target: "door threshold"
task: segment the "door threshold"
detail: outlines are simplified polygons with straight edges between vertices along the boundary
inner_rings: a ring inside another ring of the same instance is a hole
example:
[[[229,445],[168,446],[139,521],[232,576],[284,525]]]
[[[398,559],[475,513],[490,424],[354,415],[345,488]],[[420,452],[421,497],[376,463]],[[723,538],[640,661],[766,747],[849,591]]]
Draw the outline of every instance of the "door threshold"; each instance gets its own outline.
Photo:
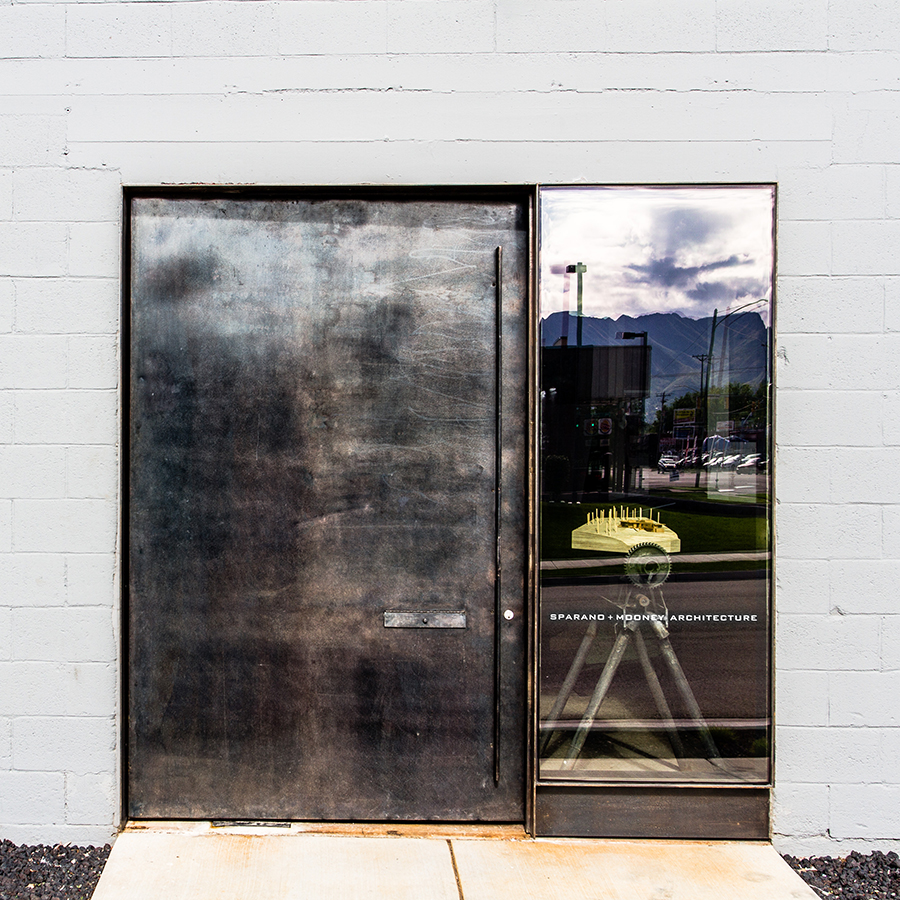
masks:
[[[522,824],[394,822],[357,822],[230,820],[129,820],[123,827],[123,832],[198,835],[209,833],[257,834],[272,835],[311,834],[368,837],[442,839],[493,839],[509,841],[532,839]]]

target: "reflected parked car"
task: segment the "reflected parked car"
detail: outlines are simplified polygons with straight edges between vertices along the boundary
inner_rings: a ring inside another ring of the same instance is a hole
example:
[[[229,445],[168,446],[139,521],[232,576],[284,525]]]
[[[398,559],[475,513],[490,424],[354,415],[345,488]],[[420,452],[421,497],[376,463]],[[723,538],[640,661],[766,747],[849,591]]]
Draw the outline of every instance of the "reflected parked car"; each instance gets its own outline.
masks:
[[[749,454],[737,465],[736,470],[744,473],[756,471],[761,457],[760,454]]]
[[[735,470],[741,460],[741,454],[728,454],[723,457],[720,464],[723,470]]]
[[[657,469],[659,474],[676,471],[678,467],[678,461],[675,456],[665,455],[659,458],[657,465]]]

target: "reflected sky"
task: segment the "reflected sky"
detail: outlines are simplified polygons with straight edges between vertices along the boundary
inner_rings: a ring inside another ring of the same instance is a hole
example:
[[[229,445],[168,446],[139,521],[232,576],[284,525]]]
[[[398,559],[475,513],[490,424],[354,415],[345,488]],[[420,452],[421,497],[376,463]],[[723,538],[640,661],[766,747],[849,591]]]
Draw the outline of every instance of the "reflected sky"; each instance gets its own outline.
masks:
[[[566,266],[580,261],[587,266],[583,287],[583,314],[598,317],[673,312],[691,318],[710,316],[717,307],[720,315],[741,308],[758,312],[769,325],[769,302],[750,305],[755,300],[770,300],[774,254],[773,237],[774,187],[760,186],[664,187],[586,187],[544,188],[541,192],[541,317],[566,309],[576,312],[576,277],[565,273]]]

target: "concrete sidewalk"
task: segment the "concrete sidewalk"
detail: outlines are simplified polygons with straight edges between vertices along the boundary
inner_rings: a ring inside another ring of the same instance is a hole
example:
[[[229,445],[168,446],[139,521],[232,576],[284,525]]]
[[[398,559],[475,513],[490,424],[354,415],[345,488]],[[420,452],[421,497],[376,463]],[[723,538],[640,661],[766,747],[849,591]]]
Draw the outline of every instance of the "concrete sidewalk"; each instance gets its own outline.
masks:
[[[126,830],[117,838],[93,900],[333,900],[615,900],[815,900],[816,896],[767,843],[529,839],[519,830],[409,826],[356,827],[356,833],[321,833],[301,827],[212,829],[205,822],[182,827],[159,825]]]

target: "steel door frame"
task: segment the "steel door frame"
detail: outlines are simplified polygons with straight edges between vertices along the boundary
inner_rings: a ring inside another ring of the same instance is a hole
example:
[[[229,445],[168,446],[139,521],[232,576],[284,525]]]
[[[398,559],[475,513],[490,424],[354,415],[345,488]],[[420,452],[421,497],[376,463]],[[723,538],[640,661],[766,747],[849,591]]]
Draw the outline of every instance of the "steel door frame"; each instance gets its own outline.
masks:
[[[520,323],[519,339],[526,343],[521,352],[524,359],[526,388],[524,414],[526,459],[523,467],[527,482],[521,486],[525,527],[519,535],[523,562],[522,582],[524,586],[522,601],[526,619],[524,633],[526,645],[521,663],[521,693],[525,708],[520,711],[524,734],[522,744],[525,750],[523,794],[524,822],[531,832],[534,807],[533,748],[534,733],[535,635],[535,537],[530,525],[535,516],[536,446],[536,370],[533,351],[536,345],[535,302],[536,270],[536,187],[502,185],[469,187],[449,186],[359,187],[213,187],[198,185],[173,187],[141,186],[125,187],[123,195],[121,332],[123,343],[121,358],[121,382],[124,398],[130,397],[131,371],[131,332],[130,313],[132,232],[131,227],[131,201],[143,197],[226,199],[314,199],[318,198],[370,200],[491,200],[520,202],[527,212],[527,265],[525,306],[527,321]],[[123,726],[120,741],[122,768],[121,808],[123,821],[128,818],[128,732],[130,660],[128,650],[129,608],[129,568],[128,553],[122,555],[121,602],[122,620],[120,713]],[[121,466],[121,528],[127,539],[129,511],[129,465]],[[127,398],[120,436],[125,460],[130,459],[129,406]]]

